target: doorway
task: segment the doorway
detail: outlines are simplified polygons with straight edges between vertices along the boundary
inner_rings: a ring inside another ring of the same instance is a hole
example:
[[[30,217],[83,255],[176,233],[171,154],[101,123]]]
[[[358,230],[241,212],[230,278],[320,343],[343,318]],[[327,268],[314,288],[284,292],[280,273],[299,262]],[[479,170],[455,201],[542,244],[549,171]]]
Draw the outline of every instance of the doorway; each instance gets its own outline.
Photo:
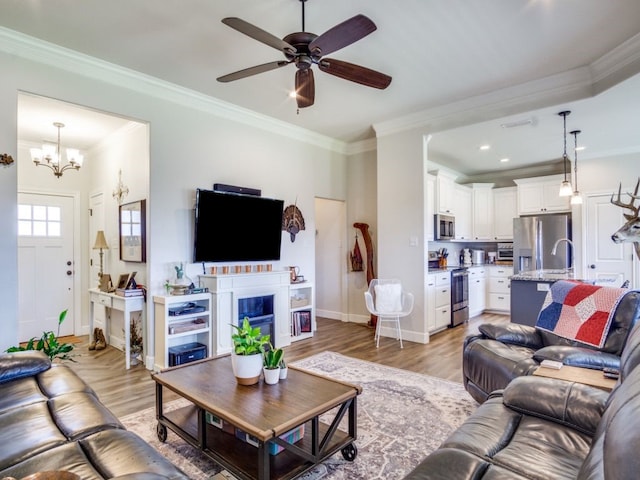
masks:
[[[326,318],[346,321],[348,311],[347,307],[346,278],[346,205],[344,201],[315,198],[315,216],[316,234],[315,238],[316,306],[317,315]]]
[[[586,196],[584,225],[585,251],[586,263],[584,271],[585,276],[600,285],[619,287],[625,280],[629,280],[632,285],[636,284],[633,277],[633,249],[631,243],[623,243],[617,244],[612,241],[611,235],[621,227],[626,222],[623,216],[623,209],[611,203],[611,193],[605,194],[592,194]]]

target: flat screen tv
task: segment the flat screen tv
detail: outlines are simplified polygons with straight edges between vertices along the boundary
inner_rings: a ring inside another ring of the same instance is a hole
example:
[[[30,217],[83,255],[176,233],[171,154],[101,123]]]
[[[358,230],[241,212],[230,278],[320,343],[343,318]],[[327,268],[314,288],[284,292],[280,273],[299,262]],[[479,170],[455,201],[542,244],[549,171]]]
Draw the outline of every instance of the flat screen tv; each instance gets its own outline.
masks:
[[[194,262],[231,262],[279,260],[282,235],[283,200],[272,199],[258,196],[216,192],[211,190],[197,189],[196,196],[194,247]]]

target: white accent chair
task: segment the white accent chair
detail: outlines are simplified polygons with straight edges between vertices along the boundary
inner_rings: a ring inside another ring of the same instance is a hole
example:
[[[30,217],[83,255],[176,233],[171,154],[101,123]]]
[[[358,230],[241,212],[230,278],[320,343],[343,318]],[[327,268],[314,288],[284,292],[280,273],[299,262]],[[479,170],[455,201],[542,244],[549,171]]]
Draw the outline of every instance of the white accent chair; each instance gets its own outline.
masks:
[[[403,346],[400,325],[400,318],[407,316],[412,312],[414,300],[413,294],[403,291],[400,280],[394,279],[372,279],[370,283],[368,291],[364,292],[366,306],[368,311],[372,314],[378,316],[375,335],[376,347],[378,349],[381,330],[381,326],[383,322],[391,322],[395,324],[396,332],[396,337],[400,342],[401,349]]]

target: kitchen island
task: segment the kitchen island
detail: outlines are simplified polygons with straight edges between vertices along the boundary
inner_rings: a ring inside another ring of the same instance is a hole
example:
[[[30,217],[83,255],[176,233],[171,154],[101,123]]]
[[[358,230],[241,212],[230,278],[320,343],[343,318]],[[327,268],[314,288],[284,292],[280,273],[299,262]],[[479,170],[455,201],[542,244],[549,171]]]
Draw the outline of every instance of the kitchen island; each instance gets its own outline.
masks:
[[[574,280],[582,282],[592,282],[592,280],[577,278],[572,270],[552,270],[546,269],[521,272],[510,277],[511,281],[511,322],[531,326],[535,326],[538,315],[550,286],[554,282],[560,280]]]

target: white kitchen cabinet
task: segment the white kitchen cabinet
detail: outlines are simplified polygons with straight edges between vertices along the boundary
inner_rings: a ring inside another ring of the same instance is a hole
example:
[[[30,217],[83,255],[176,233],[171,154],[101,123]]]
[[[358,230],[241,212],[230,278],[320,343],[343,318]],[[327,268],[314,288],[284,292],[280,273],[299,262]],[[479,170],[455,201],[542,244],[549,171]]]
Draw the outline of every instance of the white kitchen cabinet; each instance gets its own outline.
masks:
[[[454,215],[455,213],[454,199],[455,195],[455,176],[447,172],[439,171],[436,177],[436,209],[438,213],[446,215]]]
[[[466,186],[458,184],[455,184],[454,189],[454,203],[453,201],[455,216],[455,240],[471,240],[473,227],[472,224],[472,189]]]
[[[426,241],[434,241],[435,204],[436,192],[436,177],[432,175],[427,175],[427,179],[426,183],[427,187],[426,196],[425,221],[426,229]]]
[[[487,294],[486,279],[487,269],[483,266],[477,266],[468,268],[469,274],[469,318],[482,314],[486,307],[486,300]]]
[[[433,333],[445,329],[451,324],[451,274],[447,271],[442,272],[427,274],[427,299],[428,303],[427,310],[427,322],[428,332]]]
[[[560,197],[558,193],[560,185],[565,176],[562,175],[555,175],[551,176],[527,178],[528,179],[515,179],[514,181],[517,185],[518,211],[519,215],[564,212],[570,211],[570,197]]]
[[[488,289],[487,306],[487,310],[493,311],[499,313],[510,313],[510,278],[513,274],[513,267],[509,266],[493,265],[487,267],[489,274],[488,278],[489,282]]]
[[[493,237],[493,225],[494,221],[493,208],[493,183],[475,183],[471,185],[473,189],[472,206],[472,226],[473,230],[472,237],[475,240],[491,240]]]
[[[517,187],[505,187],[499,188],[493,190],[493,235],[495,240],[513,240],[513,218],[518,217],[517,200]]]

